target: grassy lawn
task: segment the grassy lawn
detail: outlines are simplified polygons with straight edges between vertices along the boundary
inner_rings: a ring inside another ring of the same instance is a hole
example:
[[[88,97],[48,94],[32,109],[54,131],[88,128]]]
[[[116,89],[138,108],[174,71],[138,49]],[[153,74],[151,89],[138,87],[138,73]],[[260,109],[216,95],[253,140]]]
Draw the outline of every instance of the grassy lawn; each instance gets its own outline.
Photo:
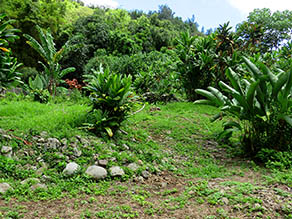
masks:
[[[2,130],[0,146],[11,146],[13,150],[12,160],[0,155],[0,183],[9,183],[13,189],[0,196],[0,218],[292,218],[292,193],[290,188],[292,184],[292,171],[268,170],[241,156],[234,156],[240,152],[238,148],[219,144],[215,141],[215,134],[221,130],[221,122],[210,123],[210,118],[218,111],[212,107],[195,105],[191,103],[172,103],[165,105],[149,105],[142,111],[132,116],[122,127],[122,131],[112,138],[99,138],[81,128],[89,108],[86,103],[50,103],[46,105],[27,101],[1,101],[0,102],[0,126]],[[108,175],[105,179],[97,181],[90,178],[85,173],[87,167],[101,160],[107,160],[106,170],[114,166],[119,166],[126,172],[121,178]],[[80,170],[72,176],[62,174],[66,164],[73,161],[80,165]],[[62,144],[58,148],[49,149],[39,139],[57,138]],[[32,189],[33,182],[23,184],[23,179],[38,179],[46,188]],[[139,168],[134,171],[127,166],[131,163],[136,163]]]

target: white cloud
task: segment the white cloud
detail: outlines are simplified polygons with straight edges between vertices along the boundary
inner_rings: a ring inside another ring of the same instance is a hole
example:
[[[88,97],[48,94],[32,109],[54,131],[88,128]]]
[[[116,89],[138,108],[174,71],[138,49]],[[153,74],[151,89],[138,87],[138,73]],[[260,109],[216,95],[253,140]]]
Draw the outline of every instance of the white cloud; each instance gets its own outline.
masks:
[[[270,8],[273,12],[278,10],[281,11],[288,10],[292,10],[292,1],[290,0],[228,0],[229,3],[234,7],[238,9],[245,15],[257,8]]]
[[[102,6],[108,8],[116,8],[120,5],[119,4],[117,1],[113,0],[82,0],[85,4],[86,5]]]

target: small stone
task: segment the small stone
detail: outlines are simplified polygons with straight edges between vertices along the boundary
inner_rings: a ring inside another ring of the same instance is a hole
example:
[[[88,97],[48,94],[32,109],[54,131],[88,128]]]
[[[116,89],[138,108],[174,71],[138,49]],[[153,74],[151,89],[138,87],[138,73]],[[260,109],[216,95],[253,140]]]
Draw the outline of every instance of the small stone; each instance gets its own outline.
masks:
[[[54,138],[48,138],[47,143],[45,145],[46,149],[56,149],[61,146],[61,144],[58,139]]]
[[[33,185],[29,188],[33,191],[37,189],[42,189],[47,190],[47,186],[44,184],[38,183]]]
[[[80,150],[76,147],[73,148],[74,156],[79,157],[82,155],[82,151]]]
[[[144,182],[144,178],[141,176],[140,176],[136,178],[137,182],[143,183]]]
[[[108,165],[108,161],[106,160],[99,160],[98,163],[100,166],[105,167]]]
[[[7,183],[0,183],[0,194],[4,194],[5,193],[9,190],[13,188]]]
[[[144,178],[147,179],[149,178],[150,174],[148,171],[142,171],[142,173],[141,173]]]
[[[224,205],[228,205],[229,203],[229,202],[228,198],[224,197],[223,196],[222,201]]]
[[[63,171],[64,174],[67,175],[72,175],[79,171],[80,167],[77,163],[73,162],[71,162],[67,164],[65,169]]]
[[[2,135],[6,133],[3,129],[0,129],[0,135]]]
[[[97,180],[105,178],[107,175],[107,170],[102,167],[94,165],[93,166],[89,166],[86,171],[85,173],[93,178]]]
[[[43,173],[47,168],[48,167],[43,166],[41,167],[40,168],[36,170],[35,174],[38,176],[41,176]]]
[[[139,167],[136,163],[130,163],[127,167],[133,171],[135,172],[136,171],[140,168]]]
[[[45,139],[41,137],[42,138],[38,138],[37,142],[40,143],[45,143],[47,141]]]
[[[85,138],[81,138],[80,141],[82,145],[86,147],[90,145],[90,142],[86,139]]]
[[[162,188],[166,188],[167,187],[167,183],[166,182],[162,182],[161,185]]]
[[[9,140],[12,140],[12,137],[9,135],[7,135],[3,134],[2,137]]]
[[[121,167],[117,166],[114,166],[110,168],[109,171],[112,176],[123,176],[125,173],[123,169]]]
[[[2,146],[1,151],[1,155],[2,153],[5,157],[12,158],[12,147],[4,146]]]
[[[52,177],[44,175],[42,177],[42,181],[47,182],[51,182],[52,181]]]
[[[41,137],[47,137],[48,135],[49,134],[45,131],[42,131],[40,134]]]
[[[143,165],[143,161],[142,160],[138,160],[138,164],[141,165]]]
[[[109,159],[111,160],[109,161],[116,162],[117,159],[114,157],[113,157]]]
[[[126,150],[130,150],[129,146],[128,146],[125,144],[123,144],[124,149]]]
[[[40,183],[40,180],[37,178],[28,178],[20,182],[22,185],[29,183],[33,184],[31,185],[35,184]]]

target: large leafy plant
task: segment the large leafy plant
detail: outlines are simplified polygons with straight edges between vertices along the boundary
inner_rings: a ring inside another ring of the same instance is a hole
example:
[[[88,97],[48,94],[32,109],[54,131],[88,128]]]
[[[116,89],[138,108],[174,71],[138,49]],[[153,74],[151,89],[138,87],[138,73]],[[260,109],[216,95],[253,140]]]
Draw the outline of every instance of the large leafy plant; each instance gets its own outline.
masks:
[[[48,90],[45,89],[46,86],[47,88],[47,81],[45,77],[41,75],[38,74],[33,80],[30,76],[28,86],[29,84],[29,89],[34,99],[34,101],[37,101],[41,103],[47,103],[49,100],[50,95],[49,94]]]
[[[6,14],[0,14],[0,90],[8,88],[14,86],[19,83],[21,82],[20,77],[21,74],[16,70],[22,65],[18,63],[17,64],[17,60],[11,56],[11,51],[9,48],[9,43],[13,43],[15,40],[19,38],[15,33],[20,31],[9,27],[10,24],[14,22],[13,20],[9,20],[5,21]]]
[[[56,88],[62,78],[67,74],[71,72],[75,71],[75,68],[71,67],[64,69],[62,69],[59,63],[63,57],[69,50],[69,40],[58,52],[56,48],[53,37],[50,31],[46,31],[42,30],[39,26],[36,26],[39,34],[40,41],[39,43],[36,39],[29,35],[25,34],[24,35],[28,40],[27,42],[32,48],[36,50],[43,59],[45,63],[40,62],[44,68],[44,75],[49,78],[49,82],[47,88],[51,94],[56,94]]]
[[[196,88],[207,88],[214,80],[213,74],[211,69],[215,66],[215,57],[216,59],[215,50],[216,46],[213,35],[205,37],[192,36],[187,32],[183,32],[177,42],[176,51],[179,58],[179,62],[177,66],[177,70],[179,73],[180,79],[182,83],[186,93],[188,100],[193,101],[198,99],[198,94],[194,92]]]
[[[121,124],[126,118],[130,110],[130,100],[132,95],[131,90],[132,76],[123,76],[119,74],[112,74],[107,67],[104,71],[101,66],[99,71],[93,71],[93,74],[85,75],[87,84],[86,88],[90,93],[90,97],[92,105],[92,109],[88,115],[88,123],[86,124],[89,129],[93,130],[96,134],[100,134],[101,132],[106,131],[111,138],[113,136],[115,131],[119,128]]]
[[[225,123],[225,133],[229,133],[235,129],[239,129],[243,131],[242,142],[245,147],[250,154],[254,155],[263,148],[267,148],[279,150],[292,150],[291,140],[292,134],[292,101],[291,97],[292,77],[292,68],[286,72],[279,70],[278,74],[271,72],[270,69],[261,63],[257,63],[258,67],[248,59],[244,57],[243,59],[247,69],[249,70],[250,74],[248,79],[243,79],[230,68],[226,72],[227,77],[231,83],[227,84],[222,81],[218,82],[223,92],[213,87],[208,87],[208,90],[200,89],[195,90],[197,93],[208,98],[205,100],[199,100],[194,102],[200,104],[207,104],[219,107],[221,112],[213,118],[215,120],[224,116],[231,116],[237,118],[238,122],[234,121]]]

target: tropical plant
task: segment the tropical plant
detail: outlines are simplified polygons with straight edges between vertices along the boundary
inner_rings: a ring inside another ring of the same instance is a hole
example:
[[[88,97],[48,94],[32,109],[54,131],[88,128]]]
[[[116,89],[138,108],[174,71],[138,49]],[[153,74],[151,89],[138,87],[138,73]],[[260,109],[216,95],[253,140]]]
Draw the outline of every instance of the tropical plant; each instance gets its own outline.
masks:
[[[270,9],[266,8],[261,9],[256,9],[249,13],[247,21],[245,21],[237,26],[237,35],[243,39],[243,43],[245,46],[245,48],[251,47],[251,52],[258,51],[264,53],[268,51],[271,51],[281,46],[283,42],[291,39],[291,34],[292,27],[291,23],[292,19],[292,11],[287,10],[283,11],[277,11],[272,13]]]
[[[214,75],[212,69],[215,65],[215,57],[216,59],[215,49],[216,47],[214,39],[214,34],[206,37],[191,36],[188,32],[183,32],[177,42],[178,44],[176,48],[177,53],[180,61],[177,66],[177,72],[179,72],[179,76],[185,90],[188,100],[193,101],[198,99],[198,94],[194,92],[196,88],[207,88],[214,80]]]
[[[9,20],[5,21],[6,14],[0,14],[0,90],[8,88],[14,86],[19,83],[21,83],[20,76],[21,74],[16,70],[22,65],[18,63],[17,64],[17,60],[11,56],[11,51],[9,48],[9,43],[14,41],[19,38],[15,33],[20,31],[19,30],[11,28],[9,28],[9,25],[14,22],[13,20]]]
[[[195,90],[197,93],[208,98],[205,100],[199,100],[194,102],[198,104],[207,104],[219,107],[221,112],[213,118],[215,120],[227,116],[232,116],[239,120],[238,122],[234,121],[226,123],[227,128],[225,130],[226,134],[231,132],[235,129],[242,130],[243,134],[241,140],[247,152],[254,155],[263,148],[267,148],[279,150],[292,150],[291,140],[292,134],[292,102],[291,98],[292,76],[292,69],[286,72],[279,70],[278,74],[272,73],[268,67],[259,62],[259,68],[248,59],[244,57],[243,60],[250,73],[249,79],[243,79],[230,68],[226,71],[226,75],[230,82],[229,85],[220,80],[219,85],[226,94],[213,87],[208,87],[208,90],[200,89]]]
[[[36,39],[29,35],[25,34],[23,35],[28,39],[27,43],[34,49],[38,52],[45,62],[45,64],[39,60],[39,63],[43,66],[44,70],[44,74],[48,77],[49,82],[47,88],[51,95],[56,93],[56,88],[60,81],[62,77],[71,72],[75,71],[75,68],[71,67],[62,70],[59,63],[60,61],[69,49],[69,40],[58,52],[57,50],[52,36],[50,31],[44,31],[38,26],[36,26],[39,34],[40,44]]]
[[[33,80],[30,76],[29,81],[29,83],[28,83],[31,94],[33,95],[34,101],[37,101],[41,103],[47,103],[49,100],[50,95],[48,91],[49,90],[45,90],[45,87],[47,87],[47,81],[45,77],[41,75],[36,75],[36,76]]]
[[[126,118],[130,110],[130,100],[132,95],[131,88],[132,76],[123,76],[119,74],[112,74],[108,68],[104,70],[100,65],[100,70],[98,71],[93,70],[93,74],[85,75],[86,80],[85,81],[89,84],[85,87],[90,93],[90,97],[92,105],[92,109],[88,115],[88,120],[86,124],[87,128],[93,130],[96,134],[100,134],[101,132],[106,131],[111,138],[114,134],[116,130],[117,131],[121,124]]]

